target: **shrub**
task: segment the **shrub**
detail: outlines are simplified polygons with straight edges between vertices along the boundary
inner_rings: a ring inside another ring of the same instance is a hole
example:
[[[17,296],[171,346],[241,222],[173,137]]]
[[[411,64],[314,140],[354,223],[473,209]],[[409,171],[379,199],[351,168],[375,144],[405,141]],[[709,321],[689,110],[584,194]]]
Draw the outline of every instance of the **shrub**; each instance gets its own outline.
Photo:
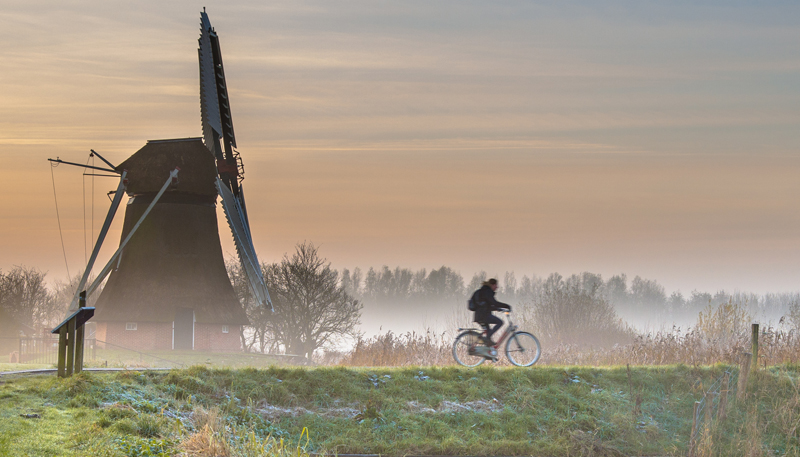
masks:
[[[550,275],[543,285],[543,293],[531,303],[524,318],[524,326],[534,330],[545,343],[611,346],[615,344],[631,342],[633,334],[618,317],[613,307],[602,294],[598,284],[583,284],[579,277],[574,276],[565,282],[560,274],[555,273]]]

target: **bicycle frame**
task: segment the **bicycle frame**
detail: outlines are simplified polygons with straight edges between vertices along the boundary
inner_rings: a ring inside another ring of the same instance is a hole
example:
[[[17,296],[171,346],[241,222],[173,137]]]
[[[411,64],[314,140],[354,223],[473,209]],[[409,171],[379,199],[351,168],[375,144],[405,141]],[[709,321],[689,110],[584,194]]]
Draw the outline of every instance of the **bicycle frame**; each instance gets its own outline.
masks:
[[[508,326],[503,333],[500,338],[495,344],[492,348],[498,349],[504,341],[518,329],[518,328],[511,320],[509,311],[504,313],[508,316]],[[480,330],[475,328],[459,328],[459,331],[470,330]],[[488,329],[481,327],[482,335],[486,335]]]
[[[517,330],[517,326],[511,321],[510,314],[508,312],[504,313],[508,316],[508,326],[493,347],[497,349],[501,346],[505,339],[511,335]],[[484,335],[488,332],[484,329],[483,333]]]

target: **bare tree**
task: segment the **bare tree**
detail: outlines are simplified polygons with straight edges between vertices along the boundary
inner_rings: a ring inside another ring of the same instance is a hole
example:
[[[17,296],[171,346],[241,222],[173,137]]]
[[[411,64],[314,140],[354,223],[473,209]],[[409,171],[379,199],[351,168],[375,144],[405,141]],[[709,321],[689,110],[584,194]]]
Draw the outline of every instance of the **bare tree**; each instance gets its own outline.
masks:
[[[77,291],[83,272],[79,272],[67,281],[59,280],[55,281],[52,288],[52,311],[53,319],[50,323],[56,325],[64,318]],[[97,300],[102,292],[105,283],[103,282],[95,289],[93,293],[86,298],[86,306],[90,307],[94,307]],[[94,275],[90,275],[86,284],[91,284],[95,279]]]
[[[51,325],[55,321],[62,317],[58,308],[54,306],[54,300],[45,283],[45,274],[38,269],[16,266],[6,274],[0,273],[0,335],[10,337],[18,337],[20,332],[28,334],[35,332],[39,327]]]
[[[0,287],[0,302],[11,318],[22,324],[30,326],[44,325],[50,323],[53,318],[52,299],[45,283],[45,273],[35,268],[28,268],[21,266],[16,266],[8,273],[3,275]]]
[[[481,287],[482,283],[488,279],[488,275],[485,271],[481,271],[481,272],[474,274],[471,280],[467,286],[467,293],[470,294]]]
[[[247,276],[238,258],[229,258],[226,262],[226,268],[228,275],[238,299],[247,315],[250,325],[241,327],[240,334],[241,341],[245,352],[256,352],[265,353],[274,352],[276,345],[269,323],[272,311],[258,303],[253,297]],[[265,263],[261,270],[265,273],[268,267]]]
[[[276,340],[286,348],[287,352],[303,356],[310,359],[314,351],[342,337],[356,335],[356,327],[360,322],[361,303],[349,295],[340,283],[337,271],[330,268],[330,263],[318,255],[318,248],[308,242],[297,245],[295,254],[291,257],[285,256],[280,263],[271,265],[266,268],[265,275],[275,308],[275,313],[270,316],[268,327]]]
[[[789,310],[788,314],[789,322],[792,328],[800,330],[800,300],[796,300],[789,305]]]

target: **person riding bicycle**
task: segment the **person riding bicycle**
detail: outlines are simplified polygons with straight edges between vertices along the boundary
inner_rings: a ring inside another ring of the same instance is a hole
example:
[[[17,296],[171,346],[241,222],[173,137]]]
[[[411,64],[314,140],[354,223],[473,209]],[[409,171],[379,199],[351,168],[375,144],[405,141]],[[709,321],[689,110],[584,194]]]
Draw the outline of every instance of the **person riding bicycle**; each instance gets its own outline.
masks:
[[[498,281],[493,278],[482,283],[482,287],[477,291],[478,295],[478,305],[474,313],[474,322],[484,325],[487,330],[486,335],[481,338],[487,346],[494,346],[494,342],[491,338],[493,334],[503,326],[503,321],[498,317],[493,315],[491,312],[504,309],[510,311],[511,307],[507,304],[499,302],[494,298],[498,285]],[[491,328],[488,324],[494,324]]]

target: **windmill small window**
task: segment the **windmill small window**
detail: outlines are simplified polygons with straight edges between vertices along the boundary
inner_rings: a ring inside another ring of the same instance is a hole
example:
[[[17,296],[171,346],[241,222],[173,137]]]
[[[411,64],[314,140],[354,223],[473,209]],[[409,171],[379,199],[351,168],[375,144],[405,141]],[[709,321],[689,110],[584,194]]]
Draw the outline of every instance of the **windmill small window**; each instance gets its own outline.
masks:
[[[126,325],[125,329],[128,330],[137,330],[137,323],[133,322],[133,323],[128,322],[130,323],[126,323]]]
[[[222,325],[222,333],[226,333],[225,334],[229,333],[229,326],[227,325]]]

